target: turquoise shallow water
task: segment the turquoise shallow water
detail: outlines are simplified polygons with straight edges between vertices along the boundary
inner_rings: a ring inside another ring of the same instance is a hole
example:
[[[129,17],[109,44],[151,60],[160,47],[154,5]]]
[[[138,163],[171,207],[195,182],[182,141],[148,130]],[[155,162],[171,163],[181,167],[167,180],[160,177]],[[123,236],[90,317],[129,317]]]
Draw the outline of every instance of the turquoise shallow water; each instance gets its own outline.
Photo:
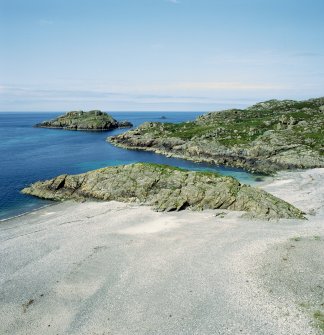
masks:
[[[63,173],[76,174],[103,167],[138,162],[149,162],[172,165],[188,169],[216,171],[225,175],[230,175],[247,184],[254,184],[256,176],[239,169],[217,167],[206,164],[200,164],[179,159],[165,157],[150,152],[134,151],[117,148],[105,141],[106,137],[126,131],[124,128],[107,132],[84,132],[34,128],[33,125],[44,120],[51,119],[62,113],[12,113],[0,113],[0,220],[30,211],[51,203],[51,202],[24,195],[19,192],[24,187],[38,180],[48,179]],[[118,120],[129,120],[136,126],[146,121],[180,122],[194,119],[202,113],[194,112],[145,112],[110,113]],[[166,116],[166,119],[161,119],[161,116]]]

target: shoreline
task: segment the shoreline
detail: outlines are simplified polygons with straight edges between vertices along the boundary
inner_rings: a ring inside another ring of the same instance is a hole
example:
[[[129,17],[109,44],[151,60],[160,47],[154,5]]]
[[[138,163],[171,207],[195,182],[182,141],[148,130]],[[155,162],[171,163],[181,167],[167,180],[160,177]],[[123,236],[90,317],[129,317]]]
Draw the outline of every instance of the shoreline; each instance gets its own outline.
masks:
[[[164,150],[160,148],[140,146],[127,145],[123,143],[118,142],[110,137],[105,140],[109,143],[117,147],[129,150],[151,152],[168,157],[176,158],[186,160],[197,163],[204,163],[211,164],[217,166],[223,166],[227,168],[241,169],[255,175],[259,175],[267,177],[272,175],[261,170],[255,169],[250,168],[249,166],[244,163],[245,158],[240,162],[241,157],[238,157],[229,163],[226,161],[230,159],[234,159],[232,155],[226,156],[225,155],[221,156],[222,162],[219,162],[216,157],[211,158],[209,157],[201,157],[197,155],[190,155],[178,153],[171,151]]]
[[[233,176],[233,178],[237,179],[241,184],[244,184],[259,187],[257,186],[261,186],[265,183],[267,183],[271,181],[274,177],[272,176],[253,174],[243,169],[235,168],[232,169],[242,170],[242,172],[250,174],[255,178],[252,180],[245,181],[243,177],[243,180],[241,180],[237,176]],[[55,201],[51,204],[47,204],[34,207],[36,208],[29,210],[27,208],[25,212],[22,212],[19,210],[16,211],[20,214],[15,215],[11,215],[11,216],[0,219],[0,224],[5,221],[13,219],[17,217],[23,216],[28,214],[39,210],[47,206],[54,206],[60,203],[59,201]],[[188,167],[188,170],[197,171],[204,171],[204,169],[189,169]],[[227,174],[219,173],[225,176],[232,176],[231,174]],[[262,177],[262,181],[258,181],[255,179]],[[226,169],[230,169],[230,167],[226,166],[220,166],[225,168]],[[199,163],[203,163],[201,162],[196,162]],[[218,173],[218,172],[215,171],[215,173]],[[171,167],[174,165],[170,165]],[[209,163],[204,162],[207,164]]]
[[[79,204],[81,203],[76,201],[70,200],[72,201],[55,201],[54,200],[52,204],[47,204],[23,213],[12,216],[7,218],[1,219],[0,220],[0,224],[9,221],[13,220],[17,218],[23,217],[30,214],[39,212],[40,211],[45,208],[60,205],[63,203]],[[262,176],[263,180],[259,182],[254,182],[256,183],[252,185],[254,186],[263,189],[280,177],[278,177],[284,173],[299,173],[304,172],[310,170],[314,170],[319,169],[321,168],[315,168],[317,169],[312,169],[304,170],[300,169],[293,171],[285,171],[277,172],[276,175],[272,176],[267,176],[269,175]],[[96,201],[92,200],[92,201],[101,203],[106,201],[102,201],[98,200]],[[129,205],[137,205],[134,203],[129,203]],[[247,183],[245,183],[240,181],[240,183],[245,184]],[[251,184],[246,184],[249,185]],[[90,201],[85,201],[88,202]]]
[[[320,298],[324,287],[321,272],[324,256],[324,213],[323,206],[324,168],[296,172],[283,172],[261,187],[308,212],[306,220],[283,219],[274,221],[240,219],[241,212],[219,210],[167,212],[155,212],[147,206],[115,202],[62,202],[1,223],[0,228],[0,292],[3,302],[0,307],[0,332],[11,334],[82,334],[86,335],[109,334],[247,334],[270,335],[321,334],[316,312],[322,308]]]
[[[49,204],[43,205],[34,209],[24,212],[20,214],[15,215],[7,218],[1,219],[0,220],[0,225],[3,222],[9,221],[14,219],[28,215],[32,213],[37,212],[47,207],[49,207],[54,206],[60,204],[57,202],[52,203],[54,204]]]

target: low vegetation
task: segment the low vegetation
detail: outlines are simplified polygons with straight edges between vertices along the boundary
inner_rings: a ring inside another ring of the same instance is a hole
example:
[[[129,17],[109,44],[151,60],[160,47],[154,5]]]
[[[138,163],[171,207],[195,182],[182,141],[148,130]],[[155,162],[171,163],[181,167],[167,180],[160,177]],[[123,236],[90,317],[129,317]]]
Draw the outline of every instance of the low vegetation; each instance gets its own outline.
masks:
[[[323,332],[324,334],[324,313],[318,310],[314,312],[314,317],[316,321],[317,325]]]
[[[40,123],[35,125],[35,127],[42,128],[50,128],[72,130],[102,131],[111,130],[111,129],[127,127],[132,127],[131,123],[127,121],[123,121],[119,122],[110,115],[106,113],[99,110],[93,110],[88,112],[80,111],[72,111],[58,117],[52,120],[44,121]]]
[[[304,101],[283,100],[285,101],[272,100],[257,104],[246,109],[234,109],[218,112],[213,112],[202,115],[193,121],[174,124],[172,123],[148,122],[143,124],[138,128],[107,139],[116,145],[128,148],[148,150],[199,161],[206,161],[217,164],[244,168],[256,172],[271,173],[282,169],[319,167],[324,166],[324,98]]]

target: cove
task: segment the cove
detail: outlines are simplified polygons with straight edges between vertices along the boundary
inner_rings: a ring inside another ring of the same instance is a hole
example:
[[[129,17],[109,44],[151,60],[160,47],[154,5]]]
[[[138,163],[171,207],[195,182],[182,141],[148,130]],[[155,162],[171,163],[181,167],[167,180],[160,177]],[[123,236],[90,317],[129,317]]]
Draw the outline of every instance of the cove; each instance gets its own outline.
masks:
[[[128,129],[118,129],[106,132],[88,132],[33,128],[33,125],[47,119],[54,118],[63,113],[21,112],[0,113],[0,220],[15,216],[34,210],[50,203],[51,202],[21,194],[20,190],[35,181],[49,179],[61,174],[76,174],[103,167],[140,162],[147,162],[170,165],[192,170],[214,171],[226,175],[232,176],[244,183],[254,184],[259,177],[240,169],[209,165],[205,163],[197,163],[180,159],[172,158],[150,152],[129,150],[118,148],[105,141],[107,137],[126,131]],[[194,119],[203,112],[111,112],[113,117],[120,121],[127,119],[133,123],[135,127],[146,121],[161,122],[181,122]]]

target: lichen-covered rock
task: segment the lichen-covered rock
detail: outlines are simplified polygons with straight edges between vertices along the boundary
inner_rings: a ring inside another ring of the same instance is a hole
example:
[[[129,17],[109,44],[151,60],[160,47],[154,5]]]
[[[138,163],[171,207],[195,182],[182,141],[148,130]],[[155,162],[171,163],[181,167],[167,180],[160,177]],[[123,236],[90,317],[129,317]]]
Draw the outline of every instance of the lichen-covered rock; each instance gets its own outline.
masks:
[[[62,175],[50,180],[35,183],[21,191],[25,193],[47,199],[58,200],[74,199],[79,200],[87,199],[112,200],[127,202],[135,202],[152,206],[158,211],[176,211],[188,208],[195,210],[213,209],[217,208],[248,212],[249,216],[268,218],[303,218],[302,212],[293,206],[282,200],[277,198],[266,192],[257,188],[241,184],[232,177],[226,177],[210,172],[203,172],[189,171],[164,165],[144,163],[109,167],[77,175]]]
[[[305,101],[282,100],[284,101],[272,100],[260,103],[244,110],[235,109],[204,114],[194,121],[175,124],[155,122],[147,122],[135,129],[106,139],[112,143],[123,148],[152,151],[158,153],[190,160],[207,162],[218,165],[226,165],[246,169],[253,172],[271,174],[279,170],[288,169],[324,167],[324,115],[323,111],[324,97]]]
[[[88,112],[80,111],[72,111],[58,117],[52,120],[46,121],[35,125],[35,127],[46,128],[51,128],[73,130],[102,131],[111,130],[111,129],[120,128],[132,127],[132,124],[128,121],[123,121],[119,122],[110,115],[106,113],[102,112],[98,110],[93,110]]]

